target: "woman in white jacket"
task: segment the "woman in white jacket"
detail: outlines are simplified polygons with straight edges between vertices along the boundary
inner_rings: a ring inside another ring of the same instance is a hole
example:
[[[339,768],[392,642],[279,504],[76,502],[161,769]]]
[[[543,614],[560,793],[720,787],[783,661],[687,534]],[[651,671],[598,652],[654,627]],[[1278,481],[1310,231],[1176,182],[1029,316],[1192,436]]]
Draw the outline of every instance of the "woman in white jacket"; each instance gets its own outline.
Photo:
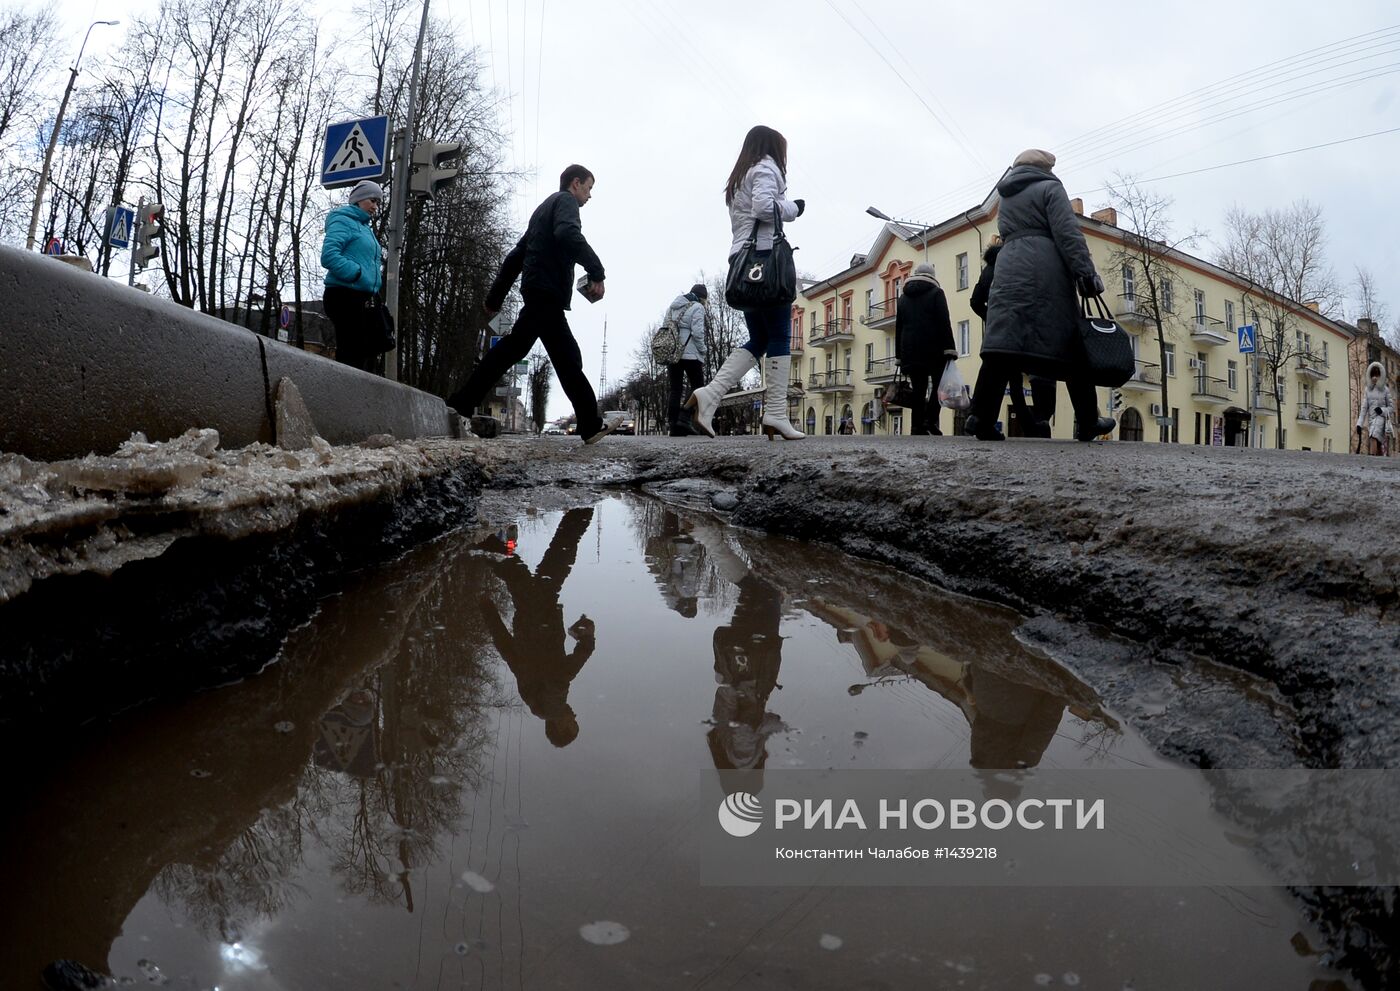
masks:
[[[1383,366],[1378,362],[1372,362],[1367,369],[1366,381],[1357,423],[1357,429],[1366,433],[1369,443],[1369,454],[1374,455],[1384,455],[1386,448],[1387,433],[1393,436],[1394,401],[1390,389],[1383,381]]]
[[[786,303],[768,308],[743,312],[750,339],[731,353],[709,384],[693,392],[686,404],[692,410],[695,429],[713,437],[712,419],[722,397],[764,358],[765,388],[761,426],[765,435],[797,440],[806,436],[795,428],[788,417],[787,392],[791,369],[791,305]],[[730,213],[732,240],[729,257],[733,258],[742,248],[757,221],[757,248],[760,253],[772,249],[775,207],[783,223],[797,219],[806,208],[803,199],[786,200],[786,140],[780,132],[760,124],[748,131],[726,187],[725,200]]]

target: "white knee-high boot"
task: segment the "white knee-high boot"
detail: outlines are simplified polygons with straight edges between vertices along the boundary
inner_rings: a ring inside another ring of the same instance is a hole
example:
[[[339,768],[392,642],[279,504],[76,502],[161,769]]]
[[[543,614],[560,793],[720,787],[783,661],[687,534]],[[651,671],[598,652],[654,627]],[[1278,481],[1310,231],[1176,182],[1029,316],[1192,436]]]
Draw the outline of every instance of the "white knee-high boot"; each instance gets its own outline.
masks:
[[[684,406],[692,411],[692,421],[696,429],[711,437],[715,436],[712,424],[712,419],[720,401],[751,370],[757,366],[757,359],[745,347],[738,347],[731,353],[710,383],[692,393]]]
[[[790,377],[791,355],[766,357],[764,366],[766,386],[763,402],[761,428],[770,441],[775,434],[786,440],[802,439],[806,436],[791,423],[788,413],[788,389]]]

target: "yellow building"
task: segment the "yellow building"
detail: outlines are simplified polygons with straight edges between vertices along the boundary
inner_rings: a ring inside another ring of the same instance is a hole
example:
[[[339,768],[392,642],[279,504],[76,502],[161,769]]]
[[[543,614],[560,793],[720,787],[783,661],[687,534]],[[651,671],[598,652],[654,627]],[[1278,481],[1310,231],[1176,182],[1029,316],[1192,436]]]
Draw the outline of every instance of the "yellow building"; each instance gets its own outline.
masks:
[[[1181,252],[1162,249],[1158,295],[1167,349],[1162,361],[1152,305],[1146,305],[1141,267],[1132,260],[1132,242],[1110,208],[1085,217],[1081,201],[1072,202],[1106,288],[1105,297],[1128,332],[1139,360],[1136,374],[1119,390],[1098,389],[1102,412],[1117,400],[1115,439],[1346,452],[1352,434],[1347,413],[1352,407],[1345,357],[1355,330],[1301,304],[1268,295],[1216,265]],[[908,431],[907,411],[882,406],[883,387],[894,378],[894,323],[899,291],[917,263],[929,262],[947,297],[960,372],[970,386],[977,378],[983,324],[968,303],[988,240],[995,233],[999,198],[994,191],[981,205],[930,228],[887,222],[867,254],[855,256],[847,269],[804,288],[794,305],[793,382],[800,366],[803,395],[793,400],[792,418],[808,433],[835,434],[848,419],[858,434],[902,434]],[[1285,338],[1270,349],[1279,364],[1272,384],[1267,362],[1240,352],[1237,327],[1247,324],[1263,328],[1265,342],[1274,342],[1268,328],[1282,325]],[[1052,436],[1073,437],[1073,410],[1062,383]],[[964,415],[942,410],[937,422],[944,433],[960,432]],[[1008,437],[1027,433],[1004,403],[1001,418]]]

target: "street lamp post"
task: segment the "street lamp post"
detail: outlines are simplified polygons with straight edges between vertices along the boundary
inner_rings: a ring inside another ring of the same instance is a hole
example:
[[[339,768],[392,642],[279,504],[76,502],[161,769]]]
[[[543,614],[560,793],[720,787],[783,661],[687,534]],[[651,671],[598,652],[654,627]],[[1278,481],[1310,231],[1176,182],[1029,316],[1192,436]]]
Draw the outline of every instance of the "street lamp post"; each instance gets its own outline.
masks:
[[[909,220],[899,220],[888,215],[874,206],[869,206],[865,212],[873,217],[884,221],[922,228],[924,232],[924,239],[923,244],[926,263],[928,260],[928,247],[927,232],[933,225]]]
[[[78,75],[78,66],[92,29],[99,24],[113,26],[119,24],[117,20],[93,22],[88,28],[76,59],[70,70],[70,76],[58,112],[48,144],[39,177],[26,242],[26,250],[33,250],[43,196],[46,189],[51,162],[71,94]]]

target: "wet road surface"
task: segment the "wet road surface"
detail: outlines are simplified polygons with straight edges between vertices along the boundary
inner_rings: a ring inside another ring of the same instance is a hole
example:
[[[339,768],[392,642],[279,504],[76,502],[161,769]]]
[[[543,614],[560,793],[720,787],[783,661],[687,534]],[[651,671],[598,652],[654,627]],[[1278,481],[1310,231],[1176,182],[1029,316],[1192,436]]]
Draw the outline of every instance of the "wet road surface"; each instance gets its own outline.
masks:
[[[1282,889],[780,889],[704,887],[692,843],[700,770],[711,768],[1137,767],[1163,763],[1069,672],[1016,641],[1016,614],[956,597],[828,549],[738,533],[646,498],[608,497],[588,506],[527,512],[514,527],[445,538],[357,581],[289,639],[280,662],[253,679],[185,701],[134,710],[57,756],[26,755],[4,823],[10,893],[1,916],[0,986],[33,987],[45,962],[67,956],[133,982],[183,988],[1036,988],[1306,988],[1329,974],[1294,946],[1316,941]]]

